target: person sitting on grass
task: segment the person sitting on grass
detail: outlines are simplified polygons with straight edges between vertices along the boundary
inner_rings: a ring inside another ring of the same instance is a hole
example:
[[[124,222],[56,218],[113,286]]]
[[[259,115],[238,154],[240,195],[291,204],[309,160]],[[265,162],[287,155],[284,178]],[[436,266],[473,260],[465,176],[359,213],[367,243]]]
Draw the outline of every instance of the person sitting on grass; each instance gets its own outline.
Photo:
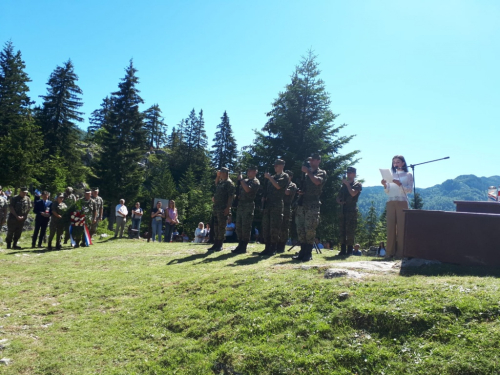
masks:
[[[380,242],[379,247],[377,251],[377,256],[384,257],[386,255],[386,251],[384,242]]]
[[[354,247],[353,252],[352,250],[352,255],[357,256],[362,256],[362,253],[360,249],[360,245],[359,244],[355,244]]]
[[[204,228],[204,223],[202,222],[201,221],[198,225],[197,229],[195,231],[195,235],[194,242],[197,243],[202,243],[204,239],[206,236],[206,231]]]

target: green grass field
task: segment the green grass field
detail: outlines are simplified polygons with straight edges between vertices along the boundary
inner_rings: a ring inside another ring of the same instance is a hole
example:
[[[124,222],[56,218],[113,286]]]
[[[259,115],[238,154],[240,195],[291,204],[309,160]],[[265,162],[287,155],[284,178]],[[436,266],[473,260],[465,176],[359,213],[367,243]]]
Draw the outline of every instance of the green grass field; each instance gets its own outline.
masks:
[[[433,267],[403,277],[398,273],[369,273],[361,278],[324,279],[324,269],[334,265],[336,252],[325,250],[308,263],[322,267],[305,270],[291,260],[292,252],[266,259],[255,256],[251,252],[262,250],[263,245],[250,245],[250,254],[233,256],[227,247],[223,252],[206,254],[207,245],[150,243],[139,240],[108,240],[87,248],[49,252],[0,250],[0,357],[12,360],[8,365],[0,365],[0,374],[391,374],[500,374],[500,281],[489,271],[464,269],[459,267]],[[344,301],[338,295],[345,292],[350,294]],[[359,261],[352,257],[344,262]],[[363,256],[363,260],[378,261]]]

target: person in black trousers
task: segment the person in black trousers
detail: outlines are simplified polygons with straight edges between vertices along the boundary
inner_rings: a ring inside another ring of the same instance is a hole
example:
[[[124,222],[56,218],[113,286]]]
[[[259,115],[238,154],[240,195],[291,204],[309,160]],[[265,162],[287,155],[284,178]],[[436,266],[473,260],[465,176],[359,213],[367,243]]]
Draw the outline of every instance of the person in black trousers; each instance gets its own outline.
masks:
[[[32,248],[35,248],[37,239],[38,237],[38,247],[42,247],[42,242],[45,236],[47,227],[49,223],[51,214],[51,206],[52,202],[49,200],[50,196],[50,193],[44,190],[40,198],[41,199],[36,200],[34,206],[34,210],[33,210],[36,215],[35,222],[35,226],[34,233],[32,239]]]

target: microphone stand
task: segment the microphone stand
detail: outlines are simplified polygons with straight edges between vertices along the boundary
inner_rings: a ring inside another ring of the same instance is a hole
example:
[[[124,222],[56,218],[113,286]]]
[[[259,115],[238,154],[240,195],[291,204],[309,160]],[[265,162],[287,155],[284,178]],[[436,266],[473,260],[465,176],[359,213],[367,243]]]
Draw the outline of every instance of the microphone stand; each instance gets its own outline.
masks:
[[[411,164],[408,166],[412,169],[413,181],[414,201],[415,199],[416,189],[415,176],[414,167],[420,165],[438,161],[439,161],[451,158],[449,157],[450,156],[446,157],[429,161],[424,162],[415,164]]]

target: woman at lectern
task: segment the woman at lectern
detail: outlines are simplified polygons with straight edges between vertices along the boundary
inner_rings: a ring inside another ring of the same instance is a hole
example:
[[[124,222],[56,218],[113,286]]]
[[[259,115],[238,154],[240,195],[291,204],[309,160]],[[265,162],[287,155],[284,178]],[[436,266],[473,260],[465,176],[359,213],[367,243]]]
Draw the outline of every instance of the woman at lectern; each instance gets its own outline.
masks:
[[[392,169],[393,181],[382,180],[381,182],[388,197],[388,200],[386,205],[387,213],[386,219],[387,223],[387,235],[386,258],[402,258],[404,241],[404,210],[408,208],[408,199],[407,194],[412,192],[413,184],[413,176],[408,170],[405,158],[401,155],[395,155],[392,160]]]

